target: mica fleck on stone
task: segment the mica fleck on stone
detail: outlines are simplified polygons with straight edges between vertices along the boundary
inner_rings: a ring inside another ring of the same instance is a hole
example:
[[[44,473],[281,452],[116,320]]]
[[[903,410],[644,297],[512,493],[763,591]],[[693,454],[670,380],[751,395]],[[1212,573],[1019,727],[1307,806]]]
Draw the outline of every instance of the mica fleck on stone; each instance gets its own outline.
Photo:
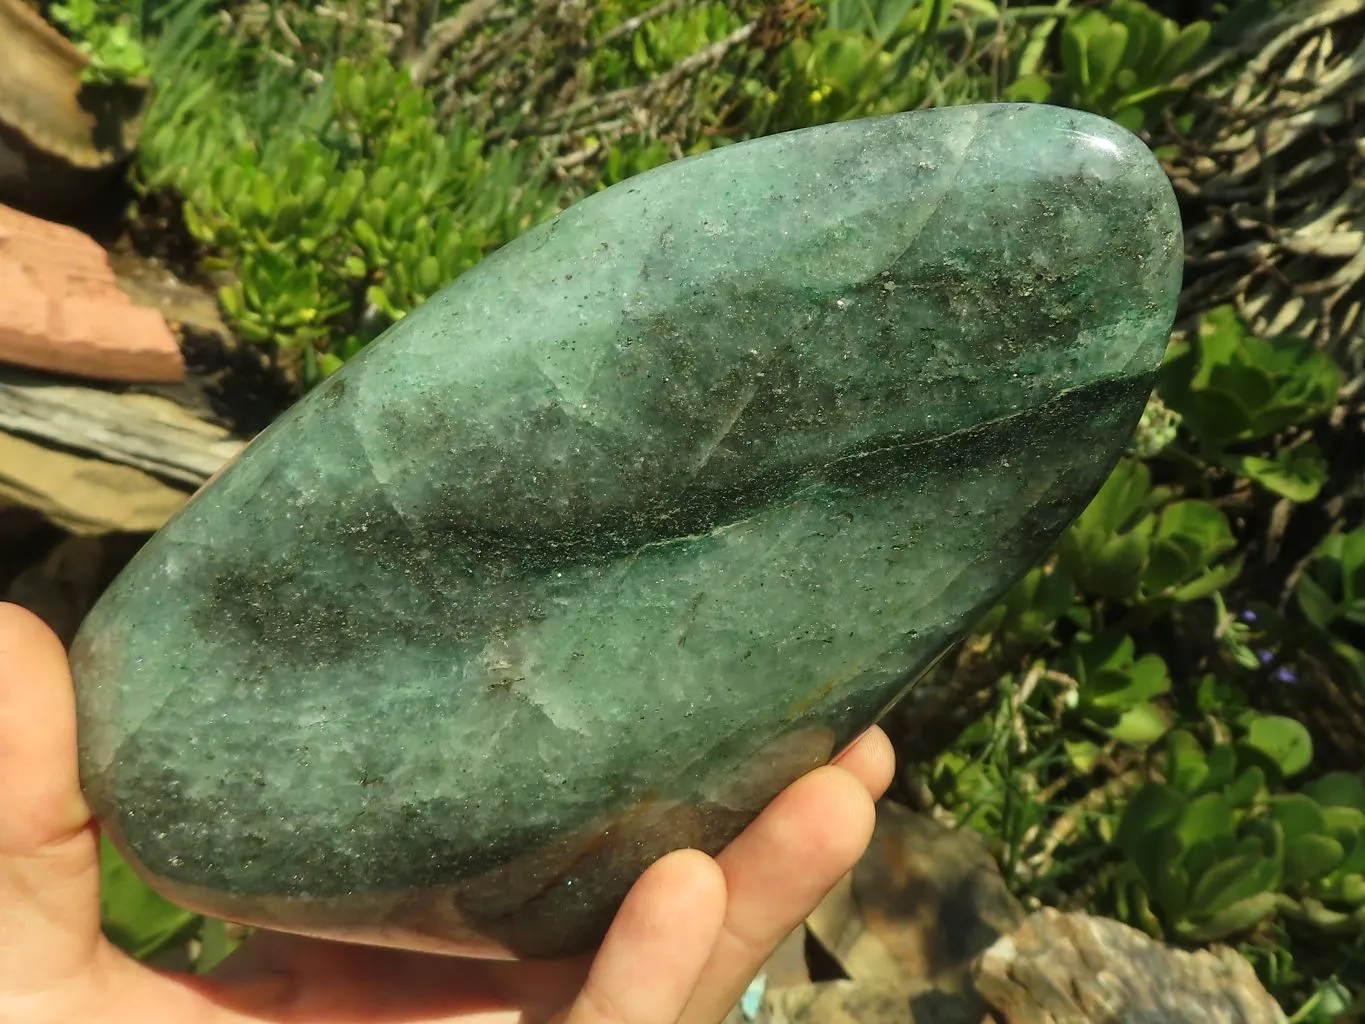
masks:
[[[1104,481],[1137,422],[1164,351],[1180,286],[1181,231],[1172,189],[1152,155],[1127,131],[1091,115],[1042,106],[986,105],[839,123],[731,146],[642,174],[585,200],[503,248],[412,313],[278,421],[142,550],[86,621],[74,647],[84,787],[107,834],[166,896],[244,922],[384,944],[487,955],[553,956],[589,948],[645,865],[674,847],[719,851],[785,786],[844,747],[1039,559]]]

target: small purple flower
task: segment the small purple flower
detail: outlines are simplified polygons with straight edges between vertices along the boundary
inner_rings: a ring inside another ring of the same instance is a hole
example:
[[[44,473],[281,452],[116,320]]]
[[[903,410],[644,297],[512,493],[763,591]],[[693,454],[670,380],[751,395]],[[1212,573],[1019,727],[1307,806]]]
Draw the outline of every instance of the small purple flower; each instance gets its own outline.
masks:
[[[1238,617],[1243,623],[1254,624],[1259,620],[1257,615],[1252,609],[1246,609],[1241,612]]]
[[[1288,666],[1280,665],[1272,672],[1272,677],[1275,681],[1284,685],[1297,685],[1299,681],[1297,676]]]
[[[1274,651],[1263,649],[1256,652],[1258,658],[1262,665],[1270,665],[1275,659]]]

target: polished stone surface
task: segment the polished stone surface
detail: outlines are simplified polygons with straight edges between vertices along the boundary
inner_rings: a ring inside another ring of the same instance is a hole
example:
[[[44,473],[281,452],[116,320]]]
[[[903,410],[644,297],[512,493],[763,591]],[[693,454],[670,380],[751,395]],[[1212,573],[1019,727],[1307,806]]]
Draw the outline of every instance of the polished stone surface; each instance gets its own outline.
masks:
[[[718,851],[783,787],[845,746],[1039,558],[1100,485],[1136,424],[1163,353],[1179,290],[1182,237],[1173,193],[1158,164],[1137,139],[1100,118],[1054,108],[1005,105],[940,110],[822,127],[729,147],[632,178],[526,233],[425,304],[275,424],[147,545],[88,619],[75,645],[84,787],[109,835],[165,894],[224,917],[381,943],[481,954],[556,955],[590,946],[643,866],[679,845]]]

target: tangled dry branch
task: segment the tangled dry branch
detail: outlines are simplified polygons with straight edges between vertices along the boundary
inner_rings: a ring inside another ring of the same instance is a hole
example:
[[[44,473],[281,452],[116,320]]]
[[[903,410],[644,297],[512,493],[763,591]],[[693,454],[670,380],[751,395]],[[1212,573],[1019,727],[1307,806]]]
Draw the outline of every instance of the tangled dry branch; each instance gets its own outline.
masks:
[[[1362,305],[1365,301],[1365,138],[1365,0],[1309,0],[1269,24],[1241,48],[1251,57],[1237,74],[1225,80],[1227,56],[1191,73],[1186,84],[1196,87],[1194,128],[1184,134],[1170,128],[1178,153],[1167,166],[1195,226],[1188,234],[1186,313],[1232,302],[1259,331],[1309,336],[1350,369],[1353,395],[1365,384],[1365,343],[1362,339]]]

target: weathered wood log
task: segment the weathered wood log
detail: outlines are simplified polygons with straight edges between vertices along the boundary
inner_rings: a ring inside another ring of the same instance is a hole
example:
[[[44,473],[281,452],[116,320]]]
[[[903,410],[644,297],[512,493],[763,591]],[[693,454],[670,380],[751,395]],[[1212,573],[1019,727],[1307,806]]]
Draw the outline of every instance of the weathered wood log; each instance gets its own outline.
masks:
[[[164,397],[45,382],[17,370],[0,369],[0,500],[33,509],[64,530],[81,535],[152,532],[160,527],[200,485],[244,448],[247,442]]]
[[[76,453],[95,456],[110,463],[130,466],[191,490],[199,486],[245,446],[246,441],[232,436],[226,429],[207,423],[170,400],[151,395],[115,392],[92,388],[31,382],[18,384],[12,375],[0,373],[0,430]]]
[[[112,533],[149,533],[159,528],[189,497],[188,490],[167,483],[139,469],[46,446],[0,431],[0,505],[15,505],[35,511],[52,524],[78,536]]]

